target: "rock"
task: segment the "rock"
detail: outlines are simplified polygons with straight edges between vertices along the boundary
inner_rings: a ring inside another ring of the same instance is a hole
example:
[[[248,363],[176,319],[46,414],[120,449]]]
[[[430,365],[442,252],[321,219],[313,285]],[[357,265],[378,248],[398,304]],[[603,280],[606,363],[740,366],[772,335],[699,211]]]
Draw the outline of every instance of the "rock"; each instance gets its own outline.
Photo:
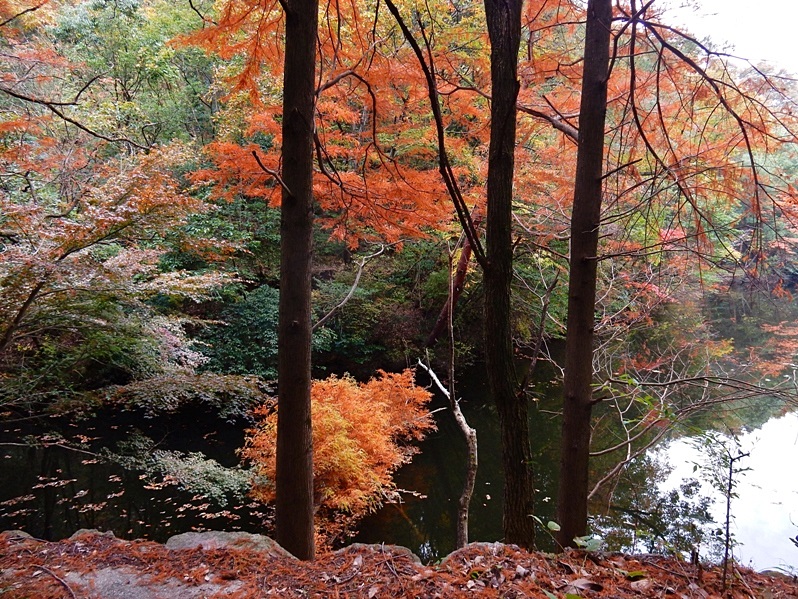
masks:
[[[67,539],[71,541],[78,540],[80,537],[89,535],[92,536],[100,536],[109,538],[114,539],[116,538],[112,531],[108,531],[102,532],[97,529],[79,529]]]
[[[204,599],[210,596],[219,597],[236,593],[242,585],[236,581],[225,581],[223,585],[208,583],[200,585],[186,584],[175,578],[155,581],[149,576],[128,568],[112,567],[105,567],[86,573],[69,572],[63,577],[66,583],[82,589],[90,589],[89,594],[80,596],[107,599]]]
[[[242,532],[207,531],[209,532],[188,532],[170,537],[166,543],[166,548],[174,550],[200,548],[207,550],[228,548],[249,551],[261,552],[275,557],[297,559],[272,539],[264,535]]]
[[[18,540],[37,540],[29,534],[23,531],[19,530],[8,530],[6,531],[0,532],[0,540]]]

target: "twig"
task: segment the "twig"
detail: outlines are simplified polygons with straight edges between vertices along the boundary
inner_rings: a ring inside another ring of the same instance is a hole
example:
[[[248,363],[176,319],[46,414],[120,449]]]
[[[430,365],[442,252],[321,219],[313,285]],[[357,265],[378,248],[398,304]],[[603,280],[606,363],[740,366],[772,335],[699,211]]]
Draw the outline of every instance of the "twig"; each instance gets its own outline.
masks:
[[[672,575],[681,577],[690,582],[693,580],[693,576],[664,567],[654,561],[651,561],[647,559],[642,559],[641,563],[652,566],[659,569]]]
[[[199,16],[203,23],[203,29],[208,22],[214,25],[217,25],[217,22],[209,18],[202,14],[198,8],[196,8],[192,1],[193,0],[188,0],[189,5],[192,10]]]
[[[256,161],[259,167],[265,172],[274,178],[282,188],[289,196],[294,197],[291,191],[277,172],[265,166],[259,157],[256,151],[252,150],[252,154]]]
[[[39,4],[29,8],[25,9],[18,13],[13,15],[0,23],[0,28],[8,24],[14,20],[28,13],[33,12],[41,8],[46,2],[46,1]]]
[[[29,443],[7,442],[0,442],[0,446],[20,447],[27,448],[45,448],[55,447],[99,458],[104,458],[101,454],[85,450],[65,444],[59,443],[50,443],[46,442],[37,444],[35,443],[27,444]]]
[[[358,286],[360,279],[366,263],[370,260],[378,256],[384,252],[387,246],[382,245],[380,250],[361,259],[355,279],[349,291],[345,297],[323,317],[313,325],[311,330],[314,331],[332,317],[335,312],[341,308],[350,300]]]
[[[107,136],[93,130],[65,114],[59,107],[70,106],[74,105],[74,102],[57,102],[44,100],[18,93],[4,87],[0,87],[0,91],[15,98],[28,102],[42,106],[48,109],[61,119],[73,125],[92,136],[110,143],[125,143],[143,151],[149,151],[148,147],[140,144],[128,138],[119,138]]]
[[[58,576],[51,570],[41,565],[37,565],[33,568],[41,570],[52,576],[54,578],[64,587],[72,598],[73,599],[78,599],[75,593],[65,580]]]
[[[753,591],[748,583],[745,579],[741,574],[738,568],[735,565],[734,572],[738,580],[745,586],[745,590],[748,594],[751,599],[756,599],[756,595]]]

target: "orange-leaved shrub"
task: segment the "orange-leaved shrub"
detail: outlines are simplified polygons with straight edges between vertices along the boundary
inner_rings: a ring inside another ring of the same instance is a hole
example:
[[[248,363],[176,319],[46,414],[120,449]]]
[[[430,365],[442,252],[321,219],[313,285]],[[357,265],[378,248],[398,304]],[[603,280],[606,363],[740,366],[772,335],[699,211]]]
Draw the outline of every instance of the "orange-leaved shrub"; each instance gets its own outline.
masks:
[[[324,517],[343,512],[354,517],[361,516],[379,506],[393,487],[392,474],[401,465],[408,462],[417,449],[411,442],[421,440],[427,431],[434,429],[435,425],[427,406],[432,394],[415,383],[413,370],[408,369],[400,373],[378,372],[378,376],[360,384],[348,375],[313,381],[312,389],[314,464],[314,496],[317,509]],[[261,420],[257,427],[250,430],[242,455],[251,462],[260,476],[253,489],[254,497],[267,503],[274,499],[275,460],[277,414],[273,404],[261,408],[257,413]]]

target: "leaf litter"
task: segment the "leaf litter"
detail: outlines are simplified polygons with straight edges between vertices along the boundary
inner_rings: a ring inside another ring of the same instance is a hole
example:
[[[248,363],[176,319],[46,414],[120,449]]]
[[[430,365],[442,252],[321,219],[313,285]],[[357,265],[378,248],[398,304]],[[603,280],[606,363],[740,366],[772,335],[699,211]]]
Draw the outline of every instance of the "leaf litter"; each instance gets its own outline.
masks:
[[[322,554],[312,563],[297,561],[280,550],[254,550],[236,544],[174,549],[149,541],[128,541],[94,531],[82,531],[60,542],[45,542],[16,531],[0,533],[0,594],[5,599],[29,597],[52,599],[83,597],[90,599],[192,598],[325,597],[453,599],[479,597],[510,599],[533,598],[571,599],[580,597],[602,599],[652,598],[683,599],[798,599],[798,582],[794,577],[763,574],[741,567],[734,568],[731,587],[723,592],[720,567],[692,564],[672,557],[590,553],[573,549],[559,555],[528,551],[500,543],[475,543],[453,553],[436,565],[424,565],[407,549],[395,546],[358,544]]]

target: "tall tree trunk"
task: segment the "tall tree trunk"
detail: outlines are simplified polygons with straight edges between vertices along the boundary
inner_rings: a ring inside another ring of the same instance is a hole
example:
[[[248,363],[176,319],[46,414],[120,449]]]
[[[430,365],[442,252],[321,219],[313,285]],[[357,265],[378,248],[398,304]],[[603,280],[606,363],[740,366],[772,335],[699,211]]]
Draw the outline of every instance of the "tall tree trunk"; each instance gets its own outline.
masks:
[[[288,0],[282,3],[286,12],[286,34],[282,142],[283,186],[281,216],[281,261],[278,342],[278,408],[276,474],[276,534],[278,543],[298,558],[311,561],[315,554],[313,519],[313,466],[310,392],[311,388],[311,281],[313,206],[312,186],[313,164],[313,130],[315,91],[315,74],[318,0]]]
[[[563,546],[573,546],[575,537],[586,535],[589,458],[591,430],[594,324],[597,270],[597,254],[602,196],[602,180],[612,6],[610,0],[588,0],[581,103],[580,108],[578,150],[571,229],[570,269],[564,386],[563,420],[561,450],[560,485],[558,495],[558,541]]]
[[[486,17],[491,46],[491,128],[487,190],[486,245],[487,266],[484,271],[485,305],[485,347],[489,386],[499,414],[503,464],[505,477],[503,529],[505,542],[531,547],[534,543],[533,499],[534,495],[528,425],[528,405],[521,393],[515,372],[510,315],[510,301],[512,270],[512,209],[516,120],[516,101],[518,92],[517,65],[520,40],[522,0],[485,0]]]

